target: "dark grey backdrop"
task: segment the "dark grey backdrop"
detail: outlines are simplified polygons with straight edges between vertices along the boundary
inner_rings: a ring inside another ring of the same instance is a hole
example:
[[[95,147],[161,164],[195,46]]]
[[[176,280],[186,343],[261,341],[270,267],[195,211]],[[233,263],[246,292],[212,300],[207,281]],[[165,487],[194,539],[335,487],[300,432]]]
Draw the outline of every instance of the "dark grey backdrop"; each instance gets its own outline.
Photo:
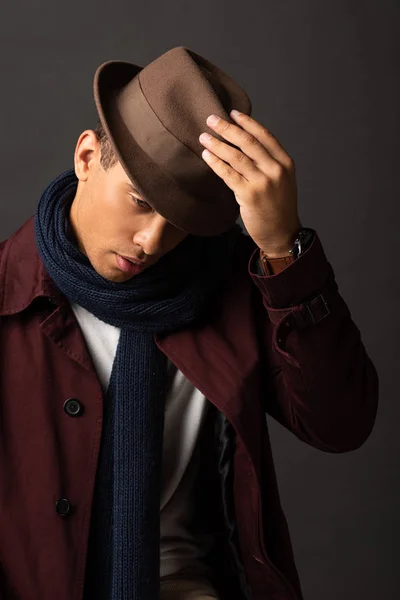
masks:
[[[334,267],[339,288],[361,330],[366,348],[377,366],[381,383],[381,402],[376,427],[368,442],[356,452],[335,456],[309,448],[274,422],[270,426],[282,498],[289,522],[306,600],[372,600],[398,597],[400,477],[398,471],[400,399],[395,375],[400,366],[399,271],[398,247],[399,192],[399,14],[399,0],[272,1],[192,2],[60,2],[41,0],[31,4],[26,1],[2,4],[0,20],[0,121],[1,125],[0,238],[5,238],[33,213],[42,188],[61,171],[71,167],[76,140],[81,131],[94,125],[96,117],[91,86],[94,69],[103,61],[118,58],[144,65],[173,46],[184,45],[208,57],[234,76],[247,90],[253,101],[253,116],[271,129],[297,163],[300,220],[318,231],[328,257]]]

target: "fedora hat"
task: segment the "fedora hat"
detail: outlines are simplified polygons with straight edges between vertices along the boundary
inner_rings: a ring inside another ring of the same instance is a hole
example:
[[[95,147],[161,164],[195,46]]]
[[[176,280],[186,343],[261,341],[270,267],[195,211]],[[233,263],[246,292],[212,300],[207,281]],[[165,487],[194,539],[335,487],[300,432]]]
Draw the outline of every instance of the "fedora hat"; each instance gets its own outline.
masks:
[[[182,46],[171,49],[144,67],[125,61],[110,60],[100,65],[94,75],[94,97],[100,120],[120,162],[133,184],[152,208],[177,227],[193,235],[212,236],[224,233],[234,225],[239,215],[239,207],[233,192],[202,158],[201,154],[204,149],[198,138],[202,132],[207,131],[226,143],[232,145],[207,126],[206,119],[212,113],[232,122],[229,113],[234,108],[246,114],[251,115],[251,102],[245,91],[226,73],[206,59]]]

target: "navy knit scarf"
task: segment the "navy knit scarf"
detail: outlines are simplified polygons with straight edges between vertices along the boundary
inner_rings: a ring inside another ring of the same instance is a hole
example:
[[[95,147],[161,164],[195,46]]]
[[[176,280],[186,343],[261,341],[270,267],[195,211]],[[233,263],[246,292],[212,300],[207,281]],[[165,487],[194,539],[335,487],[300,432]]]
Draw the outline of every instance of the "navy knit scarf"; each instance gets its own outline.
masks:
[[[47,271],[57,286],[70,302],[78,303],[104,322],[122,328],[104,406],[102,440],[93,506],[84,597],[99,600],[155,600],[159,599],[161,466],[164,422],[164,401],[167,377],[167,359],[154,342],[154,332],[168,332],[193,324],[203,317],[233,266],[231,258],[241,228],[237,225],[225,234],[209,238],[190,235],[152,266],[122,284],[108,281],[96,272],[87,258],[79,249],[70,230],[68,217],[70,205],[78,183],[74,170],[70,169],[53,180],[41,196],[35,216],[36,241],[39,253]]]

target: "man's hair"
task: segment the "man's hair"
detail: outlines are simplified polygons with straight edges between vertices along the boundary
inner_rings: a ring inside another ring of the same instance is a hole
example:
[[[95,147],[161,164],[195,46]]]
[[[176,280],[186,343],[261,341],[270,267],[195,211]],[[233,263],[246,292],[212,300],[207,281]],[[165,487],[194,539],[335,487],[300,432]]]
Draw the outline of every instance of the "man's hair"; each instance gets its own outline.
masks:
[[[118,158],[115,152],[108,136],[104,129],[102,124],[100,120],[96,124],[94,131],[100,143],[101,153],[100,163],[105,171],[107,171],[113,167],[118,161]]]

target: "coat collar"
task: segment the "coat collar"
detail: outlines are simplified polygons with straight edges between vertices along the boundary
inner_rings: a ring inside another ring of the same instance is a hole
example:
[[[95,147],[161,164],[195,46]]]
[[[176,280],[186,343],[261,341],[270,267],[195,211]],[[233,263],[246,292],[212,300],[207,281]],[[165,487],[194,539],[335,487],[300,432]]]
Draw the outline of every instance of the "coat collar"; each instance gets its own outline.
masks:
[[[57,304],[62,303],[62,295],[47,272],[38,253],[35,239],[34,226],[34,217],[32,217],[5,242],[1,251],[0,247],[0,292],[0,316],[15,314],[27,308],[36,297],[43,296],[47,297]]]

